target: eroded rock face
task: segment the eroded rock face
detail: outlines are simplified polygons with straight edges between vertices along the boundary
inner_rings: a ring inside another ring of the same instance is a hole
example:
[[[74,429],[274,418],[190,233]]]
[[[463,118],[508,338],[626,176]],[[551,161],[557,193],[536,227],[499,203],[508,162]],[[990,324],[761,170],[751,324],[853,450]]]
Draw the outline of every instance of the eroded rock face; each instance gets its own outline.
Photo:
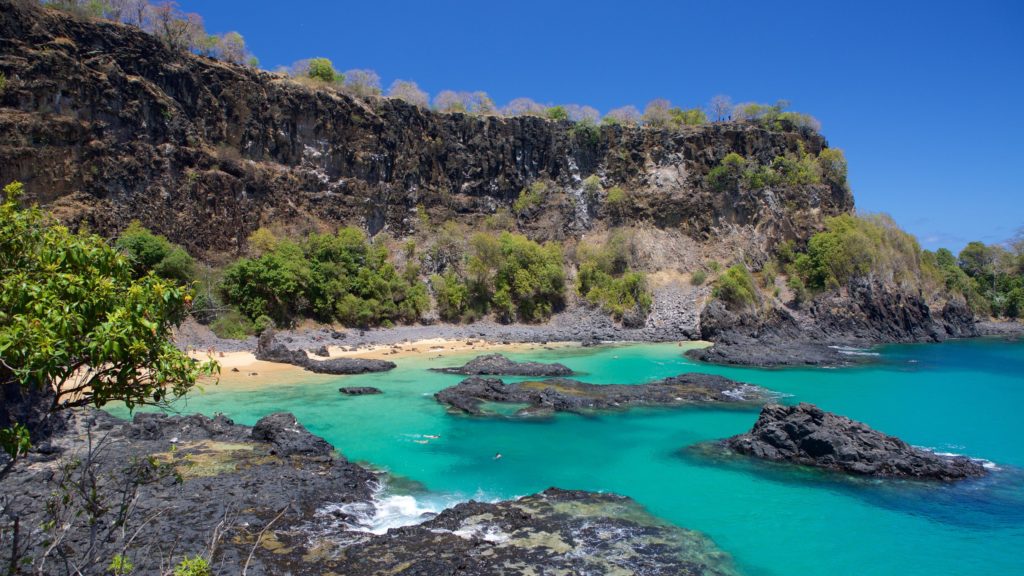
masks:
[[[836,414],[824,411],[811,404],[802,403],[796,406],[769,405],[764,407],[759,418],[750,432],[727,439],[725,443],[732,451],[762,459],[818,467],[850,474],[894,478],[949,481],[986,475],[986,470],[981,464],[966,457],[947,457],[913,447],[899,439],[874,430],[864,424]]]
[[[716,548],[710,540],[698,533],[669,526],[654,519],[632,500],[616,495],[553,489],[517,500],[494,503],[468,502],[447,510],[421,525],[394,529],[345,550],[338,561],[328,560],[324,564],[339,574],[385,574],[402,565],[404,573],[424,575],[446,575],[489,576],[497,574],[619,574],[724,576],[735,574],[730,558]]]
[[[291,364],[316,373],[347,375],[389,371],[397,366],[393,362],[375,359],[353,358],[338,358],[323,360],[316,360],[309,357],[304,350],[291,350],[277,339],[274,330],[267,329],[260,336],[255,353],[256,359],[264,361]]]
[[[649,383],[636,385],[607,384],[598,385],[560,378],[546,380],[505,384],[501,379],[472,377],[435,394],[435,399],[440,403],[467,414],[483,415],[482,405],[487,402],[529,405],[520,414],[530,414],[539,411],[576,412],[588,410],[622,409],[634,406],[668,406],[692,404],[754,404],[766,401],[769,396],[765,389],[733,381],[720,376],[694,373],[689,373]]]
[[[871,358],[849,348],[864,348],[887,343],[934,342],[953,337],[969,337],[979,335],[973,315],[963,303],[952,301],[945,304],[941,310],[932,311],[920,295],[908,293],[898,287],[876,281],[856,280],[842,291],[822,294],[798,310],[776,306],[763,313],[729,310],[719,301],[712,301],[701,313],[701,337],[714,343],[712,347],[688,351],[689,357],[708,362],[754,366],[835,365],[858,362]]]
[[[446,368],[434,368],[430,370],[451,374],[468,375],[492,375],[545,377],[554,376],[568,376],[573,374],[572,370],[559,363],[521,362],[515,362],[500,354],[489,354],[475,358],[463,366]]]
[[[70,226],[84,225],[101,234],[114,235],[133,219],[185,246],[194,254],[237,253],[254,229],[271,223],[303,229],[351,224],[375,233],[385,228],[397,236],[413,230],[417,218],[410,216],[420,205],[435,223],[453,219],[475,226],[498,208],[510,207],[524,187],[539,179],[556,184],[542,207],[519,218],[519,230],[538,240],[581,235],[597,222],[609,219],[601,199],[582,196],[578,179],[601,173],[604,189],[618,185],[631,193],[631,203],[621,220],[680,230],[702,241],[741,227],[751,232],[754,252],[784,238],[806,238],[827,216],[851,211],[853,199],[846,188],[821,185],[775,187],[771,190],[712,192],[702,177],[731,151],[762,163],[802,147],[815,154],[827,145],[822,136],[805,130],[772,131],[747,123],[718,123],[676,131],[609,126],[599,128],[594,138],[570,129],[572,124],[531,117],[505,118],[431,112],[393,98],[356,99],[331,90],[315,90],[280,76],[167,49],[156,39],[132,27],[73,17],[26,2],[0,0],[0,62],[9,81],[0,99],[0,181],[22,180],[31,199],[47,205]]]

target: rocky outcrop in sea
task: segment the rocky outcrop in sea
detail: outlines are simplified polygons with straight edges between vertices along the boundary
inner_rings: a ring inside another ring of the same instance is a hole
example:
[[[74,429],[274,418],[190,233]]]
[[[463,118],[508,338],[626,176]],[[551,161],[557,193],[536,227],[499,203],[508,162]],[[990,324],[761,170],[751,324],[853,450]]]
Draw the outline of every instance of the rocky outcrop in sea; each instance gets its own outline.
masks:
[[[493,375],[516,376],[545,377],[568,376],[574,374],[571,369],[560,363],[520,362],[515,362],[500,354],[487,354],[475,358],[461,367],[437,368],[432,368],[432,370],[449,374],[466,375]]]
[[[977,461],[961,456],[949,457],[911,446],[898,438],[876,431],[864,424],[805,403],[796,406],[766,405],[750,432],[732,437],[723,442],[727,448],[737,453],[765,460],[809,466],[855,475],[891,478],[949,481],[984,476],[987,472],[983,465]]]
[[[487,402],[529,405],[516,413],[520,415],[535,415],[556,412],[573,412],[621,409],[638,406],[673,406],[699,404],[754,405],[767,401],[770,396],[765,389],[714,375],[688,373],[681,375],[640,385],[592,384],[561,378],[524,382],[507,383],[495,378],[472,377],[435,394],[435,400],[453,410],[474,415],[489,414],[482,407]]]

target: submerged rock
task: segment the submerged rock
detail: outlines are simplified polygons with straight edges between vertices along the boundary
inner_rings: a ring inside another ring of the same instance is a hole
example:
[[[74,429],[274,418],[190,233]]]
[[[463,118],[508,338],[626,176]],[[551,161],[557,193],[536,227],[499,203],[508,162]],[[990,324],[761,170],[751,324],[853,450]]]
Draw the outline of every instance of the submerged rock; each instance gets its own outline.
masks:
[[[361,386],[359,387],[343,387],[339,388],[339,392],[346,395],[369,395],[382,394],[381,390],[374,387]]]
[[[883,477],[949,481],[981,476],[987,473],[982,464],[965,457],[948,457],[911,446],[899,439],[874,430],[864,424],[836,414],[824,411],[812,404],[802,403],[796,406],[769,405],[764,407],[757,421],[750,432],[729,438],[723,442],[730,449],[738,453],[768,460],[817,467],[851,474]]]
[[[322,565],[340,574],[390,574],[400,565],[402,573],[428,575],[559,574],[617,574],[725,576],[735,574],[730,557],[718,549],[711,540],[699,533],[674,527],[657,521],[632,500],[621,496],[552,489],[516,500],[493,503],[467,502],[456,506],[419,525],[393,529],[346,548],[336,561],[329,557]]]
[[[267,329],[260,335],[255,353],[257,360],[295,365],[316,373],[344,375],[389,371],[397,366],[392,362],[374,359],[354,358],[338,358],[323,360],[316,360],[309,357],[305,351],[288,349],[284,344],[277,340],[275,331]]]
[[[494,375],[543,377],[552,376],[568,376],[573,374],[572,370],[559,363],[519,362],[513,361],[501,354],[490,354],[477,357],[461,367],[435,368],[430,370],[451,374],[468,375]]]
[[[484,414],[481,405],[485,402],[493,402],[529,405],[521,413],[526,414],[541,409],[574,412],[597,409],[615,409],[636,406],[664,406],[717,403],[724,404],[762,403],[770,397],[765,389],[714,375],[690,373],[657,381],[635,385],[612,384],[596,385],[563,378],[505,384],[501,379],[472,377],[435,394],[435,399],[440,403],[465,413],[476,415]]]

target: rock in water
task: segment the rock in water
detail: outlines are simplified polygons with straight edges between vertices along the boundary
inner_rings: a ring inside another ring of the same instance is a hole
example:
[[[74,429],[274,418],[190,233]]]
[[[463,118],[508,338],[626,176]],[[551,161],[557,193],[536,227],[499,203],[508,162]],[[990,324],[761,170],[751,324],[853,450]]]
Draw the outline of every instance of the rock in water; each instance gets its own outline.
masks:
[[[301,455],[312,456],[329,456],[333,448],[329,443],[307,431],[296,419],[291,413],[279,412],[264,417],[257,422],[251,432],[253,439],[269,443],[273,446],[272,453],[281,456]]]
[[[449,374],[472,375],[496,375],[544,377],[553,376],[568,376],[573,374],[572,370],[560,363],[515,362],[500,354],[490,354],[476,357],[468,363],[461,367],[439,368],[431,369]]]
[[[761,404],[770,396],[765,389],[737,382],[715,375],[690,373],[657,381],[636,385],[611,384],[599,385],[561,378],[505,384],[501,379],[472,377],[435,394],[435,399],[440,403],[469,414],[482,415],[481,405],[485,402],[527,404],[533,410],[543,408],[549,410],[575,412],[586,410],[615,409],[637,406],[668,406],[690,404]]]
[[[630,574],[688,576],[723,576],[735,574],[730,558],[703,535],[659,522],[630,499],[615,495],[553,489],[517,500],[494,503],[465,502],[445,511],[422,524],[394,529],[345,549],[334,565],[330,559],[324,564],[340,574],[386,574],[400,565],[407,574],[480,576],[500,574]]]
[[[732,437],[724,441],[727,447],[736,452],[762,459],[817,467],[851,474],[881,477],[950,481],[986,475],[986,469],[977,462],[963,456],[949,457],[912,447],[898,438],[876,431],[864,424],[836,414],[824,411],[812,404],[802,403],[796,406],[769,405],[764,407],[757,421],[750,432]]]
[[[383,392],[379,389],[374,387],[339,387],[339,392],[346,395],[369,395],[380,394]]]
[[[315,360],[311,358],[302,350],[291,350],[277,340],[274,331],[267,329],[260,335],[255,353],[258,360],[295,365],[316,373],[344,375],[389,371],[397,366],[392,362],[375,359],[353,358],[338,358],[323,360]]]

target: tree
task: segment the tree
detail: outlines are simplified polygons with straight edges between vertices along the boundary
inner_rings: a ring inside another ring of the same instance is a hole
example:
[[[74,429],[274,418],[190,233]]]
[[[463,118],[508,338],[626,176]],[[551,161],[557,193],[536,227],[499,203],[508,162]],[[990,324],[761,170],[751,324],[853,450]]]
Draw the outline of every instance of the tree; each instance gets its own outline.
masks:
[[[731,98],[726,95],[717,95],[712,97],[708,105],[708,109],[711,116],[717,123],[725,120],[729,117],[729,113],[733,106]]]
[[[994,272],[993,268],[995,263],[995,255],[994,251],[980,241],[972,241],[959,253],[959,266],[970,276],[975,278],[988,275]]]
[[[569,116],[568,112],[565,107],[560,105],[556,105],[551,107],[546,110],[545,115],[548,119],[556,121],[568,120]]]
[[[344,81],[344,76],[337,73],[332,63],[328,58],[318,57],[307,60],[304,67],[299,64],[296,65],[297,68],[304,68],[303,72],[310,78],[329,83],[333,83],[339,81]]]
[[[654,127],[661,128],[668,126],[673,121],[670,113],[671,103],[665,99],[655,99],[648,103],[644,111],[642,118],[644,124]]]
[[[699,108],[685,109],[677,108],[673,108],[669,110],[673,125],[682,126],[701,125],[707,123],[707,117],[704,111]]]
[[[623,125],[635,125],[639,123],[641,115],[638,109],[631,105],[618,108],[609,111],[603,118],[603,122],[610,124]]]
[[[198,14],[192,13],[185,14],[180,11],[176,2],[167,1],[152,7],[149,13],[149,31],[166,43],[169,47],[180,50],[188,50],[200,48],[206,40],[207,36],[204,29],[202,19]]]
[[[403,80],[395,80],[391,85],[388,92],[388,97],[399,99],[413,105],[425,108],[429,107],[429,95],[424,91],[419,88],[416,82]]]
[[[381,94],[380,81],[380,77],[375,71],[367,69],[355,69],[344,72],[344,85],[347,90],[353,94],[362,97],[373,96],[377,96]]]
[[[245,41],[242,35],[237,32],[232,31],[224,34],[219,37],[215,54],[217,58],[230,63],[241,65],[245,63],[247,59],[247,53]]]
[[[74,234],[65,227],[51,223],[38,208],[21,209],[17,203],[23,187],[17,181],[5,187],[0,212],[0,385],[6,386],[16,384],[27,390],[53,390],[50,411],[85,405],[102,406],[111,401],[123,401],[129,408],[147,404],[163,404],[190,391],[200,376],[216,372],[216,362],[196,363],[173,345],[170,330],[184,318],[189,294],[186,289],[151,273],[136,279],[131,261],[94,234]],[[13,455],[18,449],[10,441],[20,436],[9,432],[0,436],[1,447]]]
[[[565,105],[565,108],[569,119],[575,122],[585,122],[596,123],[600,118],[600,114],[598,110],[589,106],[573,104]]]
[[[471,104],[471,95],[465,92],[457,92],[449,90],[444,90],[435,97],[433,105],[437,111],[451,113],[455,112],[464,113],[468,112]]]
[[[503,113],[508,116],[544,116],[545,107],[531,99],[523,97],[513,99],[503,108]]]

